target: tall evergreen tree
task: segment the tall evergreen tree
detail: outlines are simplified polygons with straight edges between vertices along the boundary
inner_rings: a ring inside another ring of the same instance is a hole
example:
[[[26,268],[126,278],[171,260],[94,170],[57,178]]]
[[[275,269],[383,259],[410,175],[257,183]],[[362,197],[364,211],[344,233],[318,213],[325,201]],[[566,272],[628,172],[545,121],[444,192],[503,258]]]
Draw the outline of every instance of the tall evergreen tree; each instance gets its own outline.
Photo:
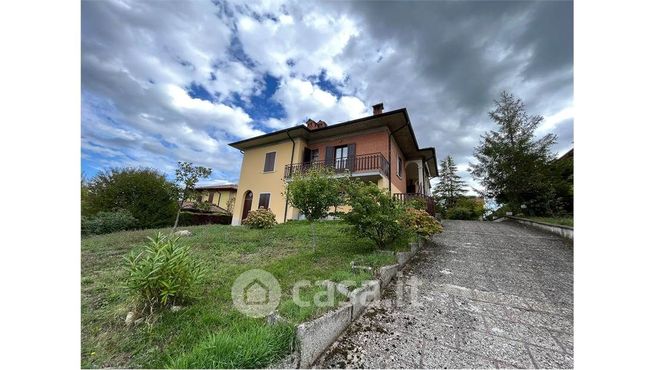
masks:
[[[440,181],[437,185],[433,193],[437,197],[442,200],[445,207],[448,208],[453,207],[459,198],[463,196],[465,191],[465,183],[457,173],[457,168],[451,156],[449,154],[440,164]]]
[[[526,112],[524,103],[518,98],[503,90],[499,99],[495,101],[495,108],[489,112],[490,118],[499,126],[497,131],[491,131],[484,134],[480,143],[475,149],[474,156],[479,163],[470,164],[470,173],[484,185],[487,196],[494,198],[496,202],[508,205],[514,211],[519,211],[521,205],[525,204],[533,213],[546,213],[554,200],[552,182],[549,169],[553,156],[549,150],[556,141],[556,135],[548,134],[540,139],[535,139],[534,131],[543,120],[542,116],[537,115],[529,116]]]

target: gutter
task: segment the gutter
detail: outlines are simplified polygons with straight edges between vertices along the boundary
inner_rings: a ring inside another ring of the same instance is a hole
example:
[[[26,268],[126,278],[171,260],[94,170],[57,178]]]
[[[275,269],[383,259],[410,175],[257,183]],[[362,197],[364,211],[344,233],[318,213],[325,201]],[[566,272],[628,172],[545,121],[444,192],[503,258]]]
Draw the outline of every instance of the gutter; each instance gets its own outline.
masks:
[[[289,131],[294,128],[290,128],[286,130],[286,133],[289,138],[292,142],[292,151],[290,161],[290,165],[293,165],[293,160],[295,152],[295,148],[296,144],[294,140],[290,137]],[[284,222],[288,221],[287,220],[288,205],[289,205],[288,197],[285,197],[285,205],[284,218]]]
[[[388,149],[389,171],[389,194],[391,197],[392,193],[392,186],[391,188],[393,173],[392,175],[391,166],[392,162],[391,155],[391,138],[394,133],[400,130],[409,125],[409,120],[406,120],[405,124],[395,130],[390,132],[388,136]]]

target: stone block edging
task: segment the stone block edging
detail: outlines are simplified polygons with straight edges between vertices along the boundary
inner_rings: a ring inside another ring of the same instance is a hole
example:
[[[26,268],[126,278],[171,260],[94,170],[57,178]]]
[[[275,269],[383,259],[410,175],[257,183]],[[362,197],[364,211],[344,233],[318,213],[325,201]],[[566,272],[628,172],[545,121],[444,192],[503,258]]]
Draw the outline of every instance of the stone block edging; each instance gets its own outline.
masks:
[[[398,272],[409,262],[427,242],[421,238],[418,243],[410,243],[410,252],[396,252],[396,264],[383,266],[377,272],[377,279],[369,281],[361,287],[354,290],[348,294],[349,301],[335,310],[330,311],[311,321],[298,325],[296,332],[296,353],[291,355],[297,359],[293,365],[300,368],[308,368],[332,345],[354,320],[358,318],[365,310],[368,305],[380,299],[383,290]]]
[[[552,224],[523,218],[512,216],[505,216],[509,219],[519,223],[527,225],[550,232],[572,240],[574,239],[574,228],[569,226]]]

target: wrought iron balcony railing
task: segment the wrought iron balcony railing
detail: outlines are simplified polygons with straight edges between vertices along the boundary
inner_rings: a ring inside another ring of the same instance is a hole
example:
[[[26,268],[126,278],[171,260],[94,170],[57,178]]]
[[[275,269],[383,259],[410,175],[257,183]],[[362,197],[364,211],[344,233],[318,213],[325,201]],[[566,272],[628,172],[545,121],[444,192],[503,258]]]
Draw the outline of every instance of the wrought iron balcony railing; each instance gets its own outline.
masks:
[[[378,171],[388,177],[389,175],[389,163],[382,153],[374,153],[372,154],[367,154],[352,156],[345,158],[336,158],[330,161],[321,160],[317,160],[310,162],[293,164],[285,166],[285,178],[289,178],[299,172],[304,172],[311,168],[330,168],[337,173],[342,173],[349,172],[353,174],[368,172]]]

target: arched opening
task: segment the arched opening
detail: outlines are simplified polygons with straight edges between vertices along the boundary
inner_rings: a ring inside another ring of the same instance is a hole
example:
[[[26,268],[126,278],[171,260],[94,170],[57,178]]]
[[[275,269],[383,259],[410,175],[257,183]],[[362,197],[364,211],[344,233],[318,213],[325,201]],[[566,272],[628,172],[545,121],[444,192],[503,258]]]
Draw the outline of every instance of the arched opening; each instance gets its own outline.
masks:
[[[418,165],[413,162],[408,162],[405,168],[406,180],[406,193],[421,193],[421,185],[419,182],[419,172]]]
[[[251,191],[247,191],[244,195],[244,201],[242,215],[242,220],[245,220],[250,210],[251,210],[253,198],[253,194]]]

